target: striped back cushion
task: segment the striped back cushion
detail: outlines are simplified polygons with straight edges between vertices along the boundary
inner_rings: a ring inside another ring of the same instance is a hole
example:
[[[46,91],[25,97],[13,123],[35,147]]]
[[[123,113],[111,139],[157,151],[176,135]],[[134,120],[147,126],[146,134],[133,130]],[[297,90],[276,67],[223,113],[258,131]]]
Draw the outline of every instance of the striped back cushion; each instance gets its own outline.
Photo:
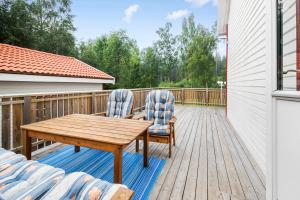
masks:
[[[110,95],[108,100],[107,111],[106,115],[109,117],[122,118],[123,118],[130,114],[133,103],[133,94],[130,90],[124,89],[119,89],[112,91],[112,93]]]
[[[154,124],[167,125],[170,120],[173,116],[174,112],[174,101],[175,99],[171,91],[165,90],[153,90],[147,95],[146,100],[146,108],[145,106],[146,114],[146,120],[154,120]]]

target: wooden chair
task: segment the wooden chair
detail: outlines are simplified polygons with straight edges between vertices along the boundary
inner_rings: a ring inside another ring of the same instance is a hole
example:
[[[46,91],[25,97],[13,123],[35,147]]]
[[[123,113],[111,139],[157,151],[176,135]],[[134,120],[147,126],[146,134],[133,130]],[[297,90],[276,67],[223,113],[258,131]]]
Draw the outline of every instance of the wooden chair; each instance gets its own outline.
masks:
[[[171,157],[172,147],[172,138],[174,147],[175,145],[175,126],[176,118],[174,114],[174,97],[171,91],[163,90],[155,90],[150,92],[147,96],[146,101],[145,112],[146,113],[134,116],[133,119],[140,120],[148,120],[153,121],[153,124],[148,130],[150,141],[155,142],[169,144],[169,157]],[[140,137],[136,141],[136,152],[140,151],[139,150],[139,141],[144,138]]]
[[[107,111],[93,114],[93,115],[100,116],[110,117],[117,118],[125,118],[129,119],[133,117],[133,104],[134,98],[133,94],[130,90],[126,89],[119,89],[112,91],[112,92],[109,97],[107,105]]]

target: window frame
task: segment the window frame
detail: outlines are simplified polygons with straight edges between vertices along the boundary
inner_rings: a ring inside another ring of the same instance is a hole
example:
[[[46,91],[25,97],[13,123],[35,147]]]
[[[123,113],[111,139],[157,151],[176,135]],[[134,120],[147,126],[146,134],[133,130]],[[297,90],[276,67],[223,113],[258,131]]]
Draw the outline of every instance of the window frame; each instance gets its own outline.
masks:
[[[276,18],[277,25],[276,23],[277,35],[277,86],[277,90],[283,90],[283,39],[282,35],[283,31],[283,26],[282,21],[283,23],[282,14],[282,1],[284,0],[276,0]],[[296,2],[296,70],[290,71],[291,72],[295,72],[296,74],[296,81],[295,85],[296,91],[300,91],[300,0],[295,0]]]

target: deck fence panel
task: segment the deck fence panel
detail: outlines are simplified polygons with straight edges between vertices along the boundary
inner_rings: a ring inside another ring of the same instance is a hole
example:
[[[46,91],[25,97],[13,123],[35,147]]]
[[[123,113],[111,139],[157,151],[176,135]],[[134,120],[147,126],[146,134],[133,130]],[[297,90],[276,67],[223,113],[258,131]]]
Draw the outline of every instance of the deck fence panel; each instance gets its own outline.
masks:
[[[1,96],[0,107],[1,134],[0,139],[2,147],[19,152],[22,150],[22,140],[20,127],[21,125],[40,121],[76,113],[89,114],[100,112],[105,112],[107,108],[107,100],[112,90],[102,90],[104,91],[85,93],[69,93],[47,94],[34,94],[26,96],[22,96],[18,95],[14,96]],[[144,88],[140,89],[132,89],[134,96],[134,102],[133,107],[135,112],[144,109],[146,97],[149,92],[154,89],[168,89],[174,94],[176,103],[181,104],[196,104],[206,106],[222,106],[226,105],[226,91],[221,89],[191,88]],[[51,140],[46,142],[41,140],[33,139],[33,150],[39,149],[51,144],[52,144]]]

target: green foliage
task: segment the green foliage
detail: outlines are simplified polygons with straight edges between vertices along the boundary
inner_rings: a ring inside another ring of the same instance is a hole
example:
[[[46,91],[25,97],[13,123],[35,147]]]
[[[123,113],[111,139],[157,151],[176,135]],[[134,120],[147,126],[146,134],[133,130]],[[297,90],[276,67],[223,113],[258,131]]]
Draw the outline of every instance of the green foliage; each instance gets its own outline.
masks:
[[[71,0],[31,0],[33,1],[25,0],[2,0],[0,3],[0,26],[2,27],[0,31],[0,42],[16,45],[59,54],[76,56],[77,54],[75,43],[75,39],[72,33],[75,29],[73,25],[73,16],[70,14],[71,10]]]
[[[177,43],[177,37],[173,36],[171,32],[172,25],[171,23],[167,23],[164,27],[158,29],[157,33],[159,37],[158,41],[155,42],[154,47],[156,50],[157,56],[159,60],[159,66],[158,70],[159,76],[159,81],[175,81],[177,76],[178,58],[178,51],[176,47]]]
[[[154,87],[158,86],[159,80],[159,59],[157,53],[156,53],[154,48],[149,47],[149,48],[144,49],[141,54],[141,75],[142,77],[141,82],[141,86],[144,87]]]
[[[184,79],[183,80],[176,82],[161,82],[159,85],[159,87],[164,88],[164,87],[169,88],[169,87],[174,88],[191,88],[192,86],[192,84],[190,80]]]
[[[30,13],[30,6],[23,0],[15,0],[17,1],[9,0],[0,1],[0,42],[5,43],[28,47],[32,47],[32,42],[34,38],[32,31],[32,27],[31,29],[33,19]]]
[[[217,40],[215,34],[216,26],[209,30],[200,25],[196,24],[193,14],[183,20],[181,35],[176,35],[172,34],[172,23],[167,23],[156,31],[158,38],[150,47],[140,50],[137,46],[136,41],[128,37],[127,33],[122,30],[114,32],[86,42],[82,42],[78,45],[75,44],[73,17],[71,13],[71,0],[0,0],[0,42],[65,55],[74,56],[94,67],[106,72],[116,78],[116,86],[109,85],[110,88],[158,87],[210,87],[215,86],[217,80],[225,81],[225,59],[214,55]]]
[[[212,87],[216,80],[214,73],[215,66],[216,66],[214,58],[213,53],[216,47],[216,39],[213,33],[209,32],[208,30],[201,26],[200,26],[197,33],[190,44],[188,48],[187,59],[187,69],[188,77],[192,83],[192,87]]]
[[[221,57],[217,53],[216,59],[215,57],[216,63],[216,72],[218,80],[219,81],[224,81],[222,82],[226,81],[226,58],[225,56]]]
[[[90,41],[86,43],[81,43],[80,47],[79,58],[83,61],[95,67],[108,73],[116,78],[116,85],[111,87],[115,88],[122,87],[127,88],[136,87],[140,87],[140,71],[140,53],[135,40],[130,39],[127,35],[126,32],[121,30],[122,31],[112,32],[111,34],[103,36],[93,41]]]

